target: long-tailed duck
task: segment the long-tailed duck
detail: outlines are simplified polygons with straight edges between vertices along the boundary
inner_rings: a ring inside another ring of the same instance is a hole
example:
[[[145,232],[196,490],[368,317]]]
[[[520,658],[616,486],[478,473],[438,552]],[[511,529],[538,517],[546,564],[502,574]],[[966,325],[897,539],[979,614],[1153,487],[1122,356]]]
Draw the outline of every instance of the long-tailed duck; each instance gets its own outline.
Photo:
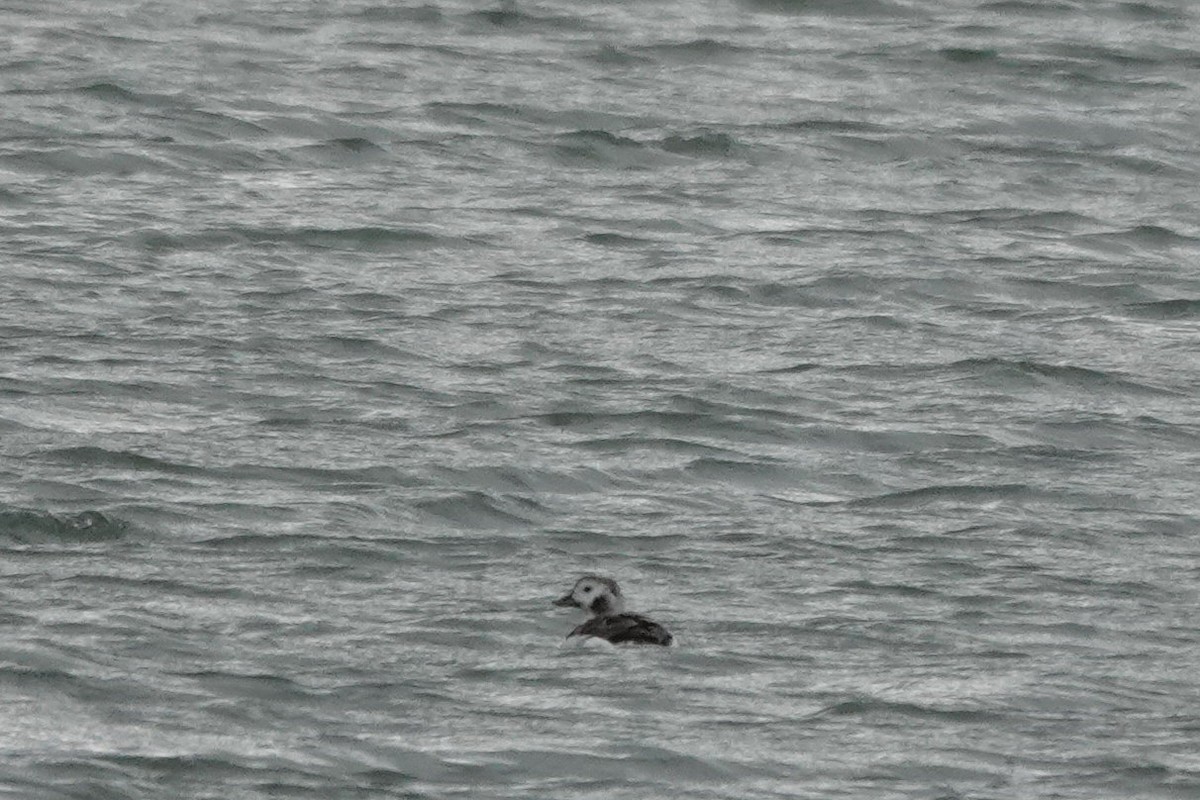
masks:
[[[554,601],[555,606],[574,606],[589,612],[593,616],[570,632],[567,638],[575,636],[591,636],[604,639],[614,644],[622,643],[672,645],[673,636],[659,624],[639,615],[624,612],[624,600],[618,585],[613,579],[591,575],[587,575],[580,578],[569,593]]]

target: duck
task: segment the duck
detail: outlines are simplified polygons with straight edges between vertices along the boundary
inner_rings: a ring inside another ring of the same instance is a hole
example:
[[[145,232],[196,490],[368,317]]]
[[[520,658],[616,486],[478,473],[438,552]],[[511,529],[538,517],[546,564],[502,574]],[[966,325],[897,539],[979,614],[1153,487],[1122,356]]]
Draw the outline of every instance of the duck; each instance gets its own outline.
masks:
[[[585,575],[578,579],[570,592],[552,602],[556,606],[581,608],[591,615],[589,619],[575,628],[567,635],[568,639],[575,636],[596,637],[614,644],[648,644],[670,646],[673,642],[673,636],[663,626],[640,615],[626,612],[624,608],[624,599],[619,586],[613,579],[596,575]]]

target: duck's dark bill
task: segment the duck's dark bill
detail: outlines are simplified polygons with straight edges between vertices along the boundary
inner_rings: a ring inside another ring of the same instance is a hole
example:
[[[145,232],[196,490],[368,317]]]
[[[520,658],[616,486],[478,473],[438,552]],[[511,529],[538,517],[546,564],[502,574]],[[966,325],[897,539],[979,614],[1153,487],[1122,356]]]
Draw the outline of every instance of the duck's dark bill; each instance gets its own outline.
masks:
[[[579,605],[573,598],[571,594],[568,594],[552,602],[556,606],[573,606],[578,607]]]

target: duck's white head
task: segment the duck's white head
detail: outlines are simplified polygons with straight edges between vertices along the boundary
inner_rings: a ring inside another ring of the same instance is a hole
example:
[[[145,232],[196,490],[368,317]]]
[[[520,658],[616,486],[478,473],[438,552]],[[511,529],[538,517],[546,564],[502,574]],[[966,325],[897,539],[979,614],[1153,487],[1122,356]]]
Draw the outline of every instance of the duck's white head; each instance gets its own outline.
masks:
[[[624,600],[618,585],[613,579],[592,575],[585,575],[578,580],[571,591],[553,602],[557,606],[573,606],[584,609],[595,616],[609,616],[624,613]]]

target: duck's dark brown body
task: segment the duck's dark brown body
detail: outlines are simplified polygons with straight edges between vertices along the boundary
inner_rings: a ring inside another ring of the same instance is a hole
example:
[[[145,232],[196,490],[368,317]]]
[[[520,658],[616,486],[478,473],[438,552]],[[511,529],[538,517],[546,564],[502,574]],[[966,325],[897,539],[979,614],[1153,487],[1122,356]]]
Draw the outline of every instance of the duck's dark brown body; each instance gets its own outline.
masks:
[[[592,636],[604,639],[614,644],[630,643],[641,644],[651,644],[667,646],[672,645],[673,637],[667,630],[657,623],[636,614],[623,613],[615,615],[594,617],[574,629],[568,636]]]

